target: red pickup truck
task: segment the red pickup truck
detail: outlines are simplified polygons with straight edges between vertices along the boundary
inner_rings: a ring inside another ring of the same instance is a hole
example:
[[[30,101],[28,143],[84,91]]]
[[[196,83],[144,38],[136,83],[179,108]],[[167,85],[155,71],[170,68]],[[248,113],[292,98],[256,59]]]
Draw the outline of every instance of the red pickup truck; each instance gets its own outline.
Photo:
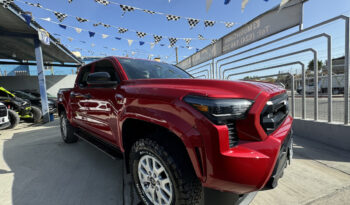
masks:
[[[152,61],[119,57],[108,57],[83,66],[80,70],[73,88],[60,90],[58,94],[58,107],[62,137],[65,143],[74,143],[82,136],[89,136],[90,141],[103,147],[123,153],[128,172],[131,174],[137,191],[144,204],[196,204],[201,200],[203,188],[239,194],[244,194],[267,188],[274,188],[292,156],[292,117],[288,115],[288,96],[285,90],[278,86],[268,83],[245,81],[231,81],[195,79],[183,70],[173,65]]]

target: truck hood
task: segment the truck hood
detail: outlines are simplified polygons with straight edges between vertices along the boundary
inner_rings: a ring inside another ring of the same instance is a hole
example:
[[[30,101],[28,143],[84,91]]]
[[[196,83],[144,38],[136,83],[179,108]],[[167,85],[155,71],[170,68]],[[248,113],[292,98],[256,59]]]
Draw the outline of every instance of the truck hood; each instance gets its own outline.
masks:
[[[263,92],[267,95],[276,95],[274,94],[285,92],[283,88],[279,86],[273,84],[260,82],[248,81],[239,81],[217,80],[193,79],[147,79],[145,80],[131,80],[125,81],[122,85],[126,92],[130,94],[145,95],[151,95],[155,97],[165,97],[169,96],[176,97],[182,97],[189,94],[201,95],[209,97],[222,98],[242,98],[254,100],[259,94]]]

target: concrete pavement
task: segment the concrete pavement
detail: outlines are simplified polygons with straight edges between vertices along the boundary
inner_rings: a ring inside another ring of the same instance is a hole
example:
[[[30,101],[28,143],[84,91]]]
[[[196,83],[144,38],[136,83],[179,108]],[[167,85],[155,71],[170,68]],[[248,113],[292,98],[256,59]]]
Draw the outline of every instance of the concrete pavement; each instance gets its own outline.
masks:
[[[83,141],[71,145],[64,144],[61,140],[57,121],[39,126],[30,126],[21,123],[16,130],[0,130],[0,205],[12,204],[16,205],[69,204],[79,205],[100,204],[123,204],[123,200],[128,200],[126,204],[130,204],[128,197],[123,195],[123,163],[121,159],[114,160],[100,151]],[[295,158],[287,169],[277,188],[273,190],[259,192],[252,205],[281,204],[348,204],[350,200],[350,153],[332,148],[326,145],[295,137]]]

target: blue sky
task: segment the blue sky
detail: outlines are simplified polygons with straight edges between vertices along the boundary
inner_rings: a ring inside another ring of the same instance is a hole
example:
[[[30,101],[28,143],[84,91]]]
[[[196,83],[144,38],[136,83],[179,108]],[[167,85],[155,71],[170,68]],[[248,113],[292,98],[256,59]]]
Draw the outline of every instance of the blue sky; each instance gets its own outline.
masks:
[[[267,10],[279,4],[281,0],[250,0],[242,14],[241,9],[241,0],[232,0],[230,4],[224,6],[224,0],[214,1],[207,13],[206,8],[206,0],[171,0],[170,4],[167,0],[113,0],[114,2],[165,13],[201,19],[222,21],[237,22],[237,25],[228,29],[224,25],[218,23],[212,27],[205,28],[202,21],[195,28],[190,29],[186,19],[181,19],[178,21],[167,21],[165,16],[148,14],[139,11],[129,12],[122,16],[123,13],[119,6],[112,4],[105,6],[97,3],[93,0],[73,0],[71,4],[66,0],[45,1],[43,0],[27,0],[27,2],[38,3],[47,8],[67,14],[101,22],[112,25],[165,36],[197,38],[198,33],[209,39],[214,39],[219,38]],[[36,21],[52,34],[55,33],[63,35],[54,37],[60,38],[62,43],[69,45],[69,49],[74,51],[77,48],[83,48],[82,55],[90,55],[86,50],[93,50],[95,55],[105,54],[110,55],[125,55],[127,52],[130,57],[132,51],[135,52],[134,57],[141,58],[147,58],[149,54],[162,57],[166,62],[174,63],[175,59],[175,53],[174,48],[168,48],[169,42],[167,38],[160,41],[167,46],[162,47],[157,44],[152,50],[148,44],[139,45],[138,41],[153,42],[153,36],[147,36],[142,39],[138,38],[135,32],[130,31],[123,34],[118,34],[117,30],[113,28],[93,27],[90,22],[84,23],[79,23],[73,17],[68,17],[61,23],[109,35],[111,36],[103,40],[98,33],[93,39],[89,37],[88,33],[84,31],[79,34],[73,29],[68,28],[65,30],[52,23],[43,21],[38,19],[48,17],[57,22],[57,20],[53,13],[15,1],[16,4],[26,11],[31,11]],[[350,8],[350,0],[310,0],[305,4],[304,11],[304,28],[322,21],[341,14],[349,14]],[[344,36],[342,29],[341,22],[330,25],[325,31],[333,33],[335,37],[333,51],[335,57],[342,55],[340,39]],[[202,48],[209,44],[210,40],[201,41],[197,40],[193,40],[189,45],[194,48]],[[190,50],[179,47],[179,60],[194,53],[195,49]],[[115,36],[135,40],[130,47],[126,40],[114,40]],[[291,32],[296,31],[296,27],[276,36],[277,37]],[[179,46],[186,46],[185,41],[179,40],[176,45]],[[65,37],[71,37],[75,40],[71,42]],[[95,47],[91,47],[91,43],[97,44]],[[320,44],[319,49],[325,49]],[[110,49],[117,48],[116,52]],[[320,54],[322,59],[325,54]],[[316,32],[310,32],[310,36]],[[84,40],[86,44],[79,42]],[[316,40],[313,44],[319,44]],[[163,58],[168,55],[168,59]]]

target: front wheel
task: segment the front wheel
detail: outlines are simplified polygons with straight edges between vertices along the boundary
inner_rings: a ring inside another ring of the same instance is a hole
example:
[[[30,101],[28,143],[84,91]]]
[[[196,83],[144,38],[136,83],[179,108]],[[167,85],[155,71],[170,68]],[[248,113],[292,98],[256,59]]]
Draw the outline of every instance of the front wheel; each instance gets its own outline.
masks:
[[[142,201],[147,205],[161,205],[159,204],[173,205],[184,204],[182,205],[198,204],[201,197],[201,185],[192,168],[191,170],[183,157],[179,156],[179,151],[177,154],[173,153],[165,147],[150,139],[141,139],[133,145],[130,155],[130,168],[133,180],[138,193]]]

